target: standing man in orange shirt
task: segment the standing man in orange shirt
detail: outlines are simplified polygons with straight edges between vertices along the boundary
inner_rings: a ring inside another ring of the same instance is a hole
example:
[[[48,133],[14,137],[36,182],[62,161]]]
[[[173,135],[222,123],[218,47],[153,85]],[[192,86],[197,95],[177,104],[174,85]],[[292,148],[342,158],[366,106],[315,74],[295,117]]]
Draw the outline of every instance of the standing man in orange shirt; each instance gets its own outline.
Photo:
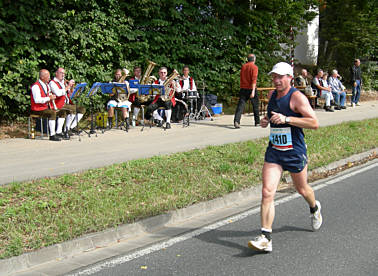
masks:
[[[255,60],[256,58],[254,54],[250,54],[247,56],[248,62],[243,65],[241,69],[240,76],[240,84],[239,101],[235,112],[234,121],[234,127],[238,129],[240,126],[240,122],[241,116],[244,110],[245,103],[250,99],[252,103],[254,115],[255,125],[256,126],[260,124],[259,109],[259,103],[258,94],[256,89],[256,85],[258,73],[258,68],[255,64]]]

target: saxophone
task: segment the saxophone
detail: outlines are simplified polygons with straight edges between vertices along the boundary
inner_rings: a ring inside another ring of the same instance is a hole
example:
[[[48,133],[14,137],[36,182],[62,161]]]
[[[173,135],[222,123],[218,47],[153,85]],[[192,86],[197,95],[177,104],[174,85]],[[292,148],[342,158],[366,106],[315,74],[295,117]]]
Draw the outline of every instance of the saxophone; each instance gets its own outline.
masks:
[[[171,82],[179,76],[179,74],[176,69],[174,69],[170,76],[164,81],[163,85],[165,90],[165,94],[161,96],[162,100],[165,101],[169,101],[174,97],[175,93],[175,83],[172,88],[171,86]]]
[[[124,101],[128,100],[128,95],[124,89],[119,87],[115,87],[114,89],[113,87],[113,92],[116,93],[118,101]],[[122,69],[122,75],[120,79],[119,78],[118,83],[124,83],[127,76],[128,76],[129,72],[126,68]]]

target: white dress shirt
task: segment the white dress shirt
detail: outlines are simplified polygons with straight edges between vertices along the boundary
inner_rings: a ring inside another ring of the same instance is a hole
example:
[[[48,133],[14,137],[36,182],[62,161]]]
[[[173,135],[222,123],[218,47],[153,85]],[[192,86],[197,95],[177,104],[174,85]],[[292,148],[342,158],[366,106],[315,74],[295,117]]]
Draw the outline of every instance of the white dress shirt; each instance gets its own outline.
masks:
[[[42,104],[46,103],[50,101],[50,97],[48,97],[49,92],[47,85],[40,80],[38,80],[42,87],[43,87],[44,91],[46,94],[46,96],[41,96],[43,95],[40,91],[40,89],[38,85],[36,84],[32,86],[32,90],[33,98],[35,103]]]
[[[182,90],[197,91],[197,90],[194,79],[193,80],[193,86],[191,90],[190,87],[190,77],[189,75],[186,79],[183,75],[183,85]]]
[[[49,85],[52,92],[53,93],[58,97],[66,95],[65,84],[64,85],[64,80],[60,81],[55,77],[54,76],[54,81],[53,81],[50,81]],[[55,81],[58,82],[62,88],[60,89],[56,83],[54,82]]]

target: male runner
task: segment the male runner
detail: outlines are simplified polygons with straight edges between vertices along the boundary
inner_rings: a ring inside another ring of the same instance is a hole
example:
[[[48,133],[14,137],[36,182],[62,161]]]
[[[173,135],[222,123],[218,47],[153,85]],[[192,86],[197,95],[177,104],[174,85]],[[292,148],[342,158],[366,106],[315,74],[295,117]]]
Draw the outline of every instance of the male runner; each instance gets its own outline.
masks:
[[[270,123],[271,128],[269,145],[266,151],[262,173],[263,185],[262,190],[261,213],[261,234],[254,239],[248,242],[248,246],[253,249],[259,251],[272,251],[272,237],[271,239],[272,227],[275,213],[274,200],[274,196],[284,169],[290,172],[295,187],[299,194],[301,194],[307,202],[310,208],[312,229],[315,231],[320,228],[322,223],[321,208],[319,201],[315,200],[315,196],[312,188],[307,182],[307,162],[306,145],[304,139],[304,134],[302,128],[317,129],[319,126],[318,120],[305,95],[290,85],[293,75],[293,69],[288,63],[280,62],[274,66],[270,73],[276,90],[270,92],[268,96],[269,100],[268,107],[268,115],[260,121],[261,126],[265,128]]]

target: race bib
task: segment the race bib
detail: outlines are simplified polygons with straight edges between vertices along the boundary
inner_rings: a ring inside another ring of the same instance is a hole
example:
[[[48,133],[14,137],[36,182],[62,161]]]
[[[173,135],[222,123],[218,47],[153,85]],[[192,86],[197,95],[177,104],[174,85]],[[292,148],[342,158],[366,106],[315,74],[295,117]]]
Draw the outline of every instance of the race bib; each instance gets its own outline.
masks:
[[[286,127],[284,128],[271,128],[270,136],[269,138],[273,148],[283,151],[292,150],[293,148],[292,140],[291,129],[290,127]]]

